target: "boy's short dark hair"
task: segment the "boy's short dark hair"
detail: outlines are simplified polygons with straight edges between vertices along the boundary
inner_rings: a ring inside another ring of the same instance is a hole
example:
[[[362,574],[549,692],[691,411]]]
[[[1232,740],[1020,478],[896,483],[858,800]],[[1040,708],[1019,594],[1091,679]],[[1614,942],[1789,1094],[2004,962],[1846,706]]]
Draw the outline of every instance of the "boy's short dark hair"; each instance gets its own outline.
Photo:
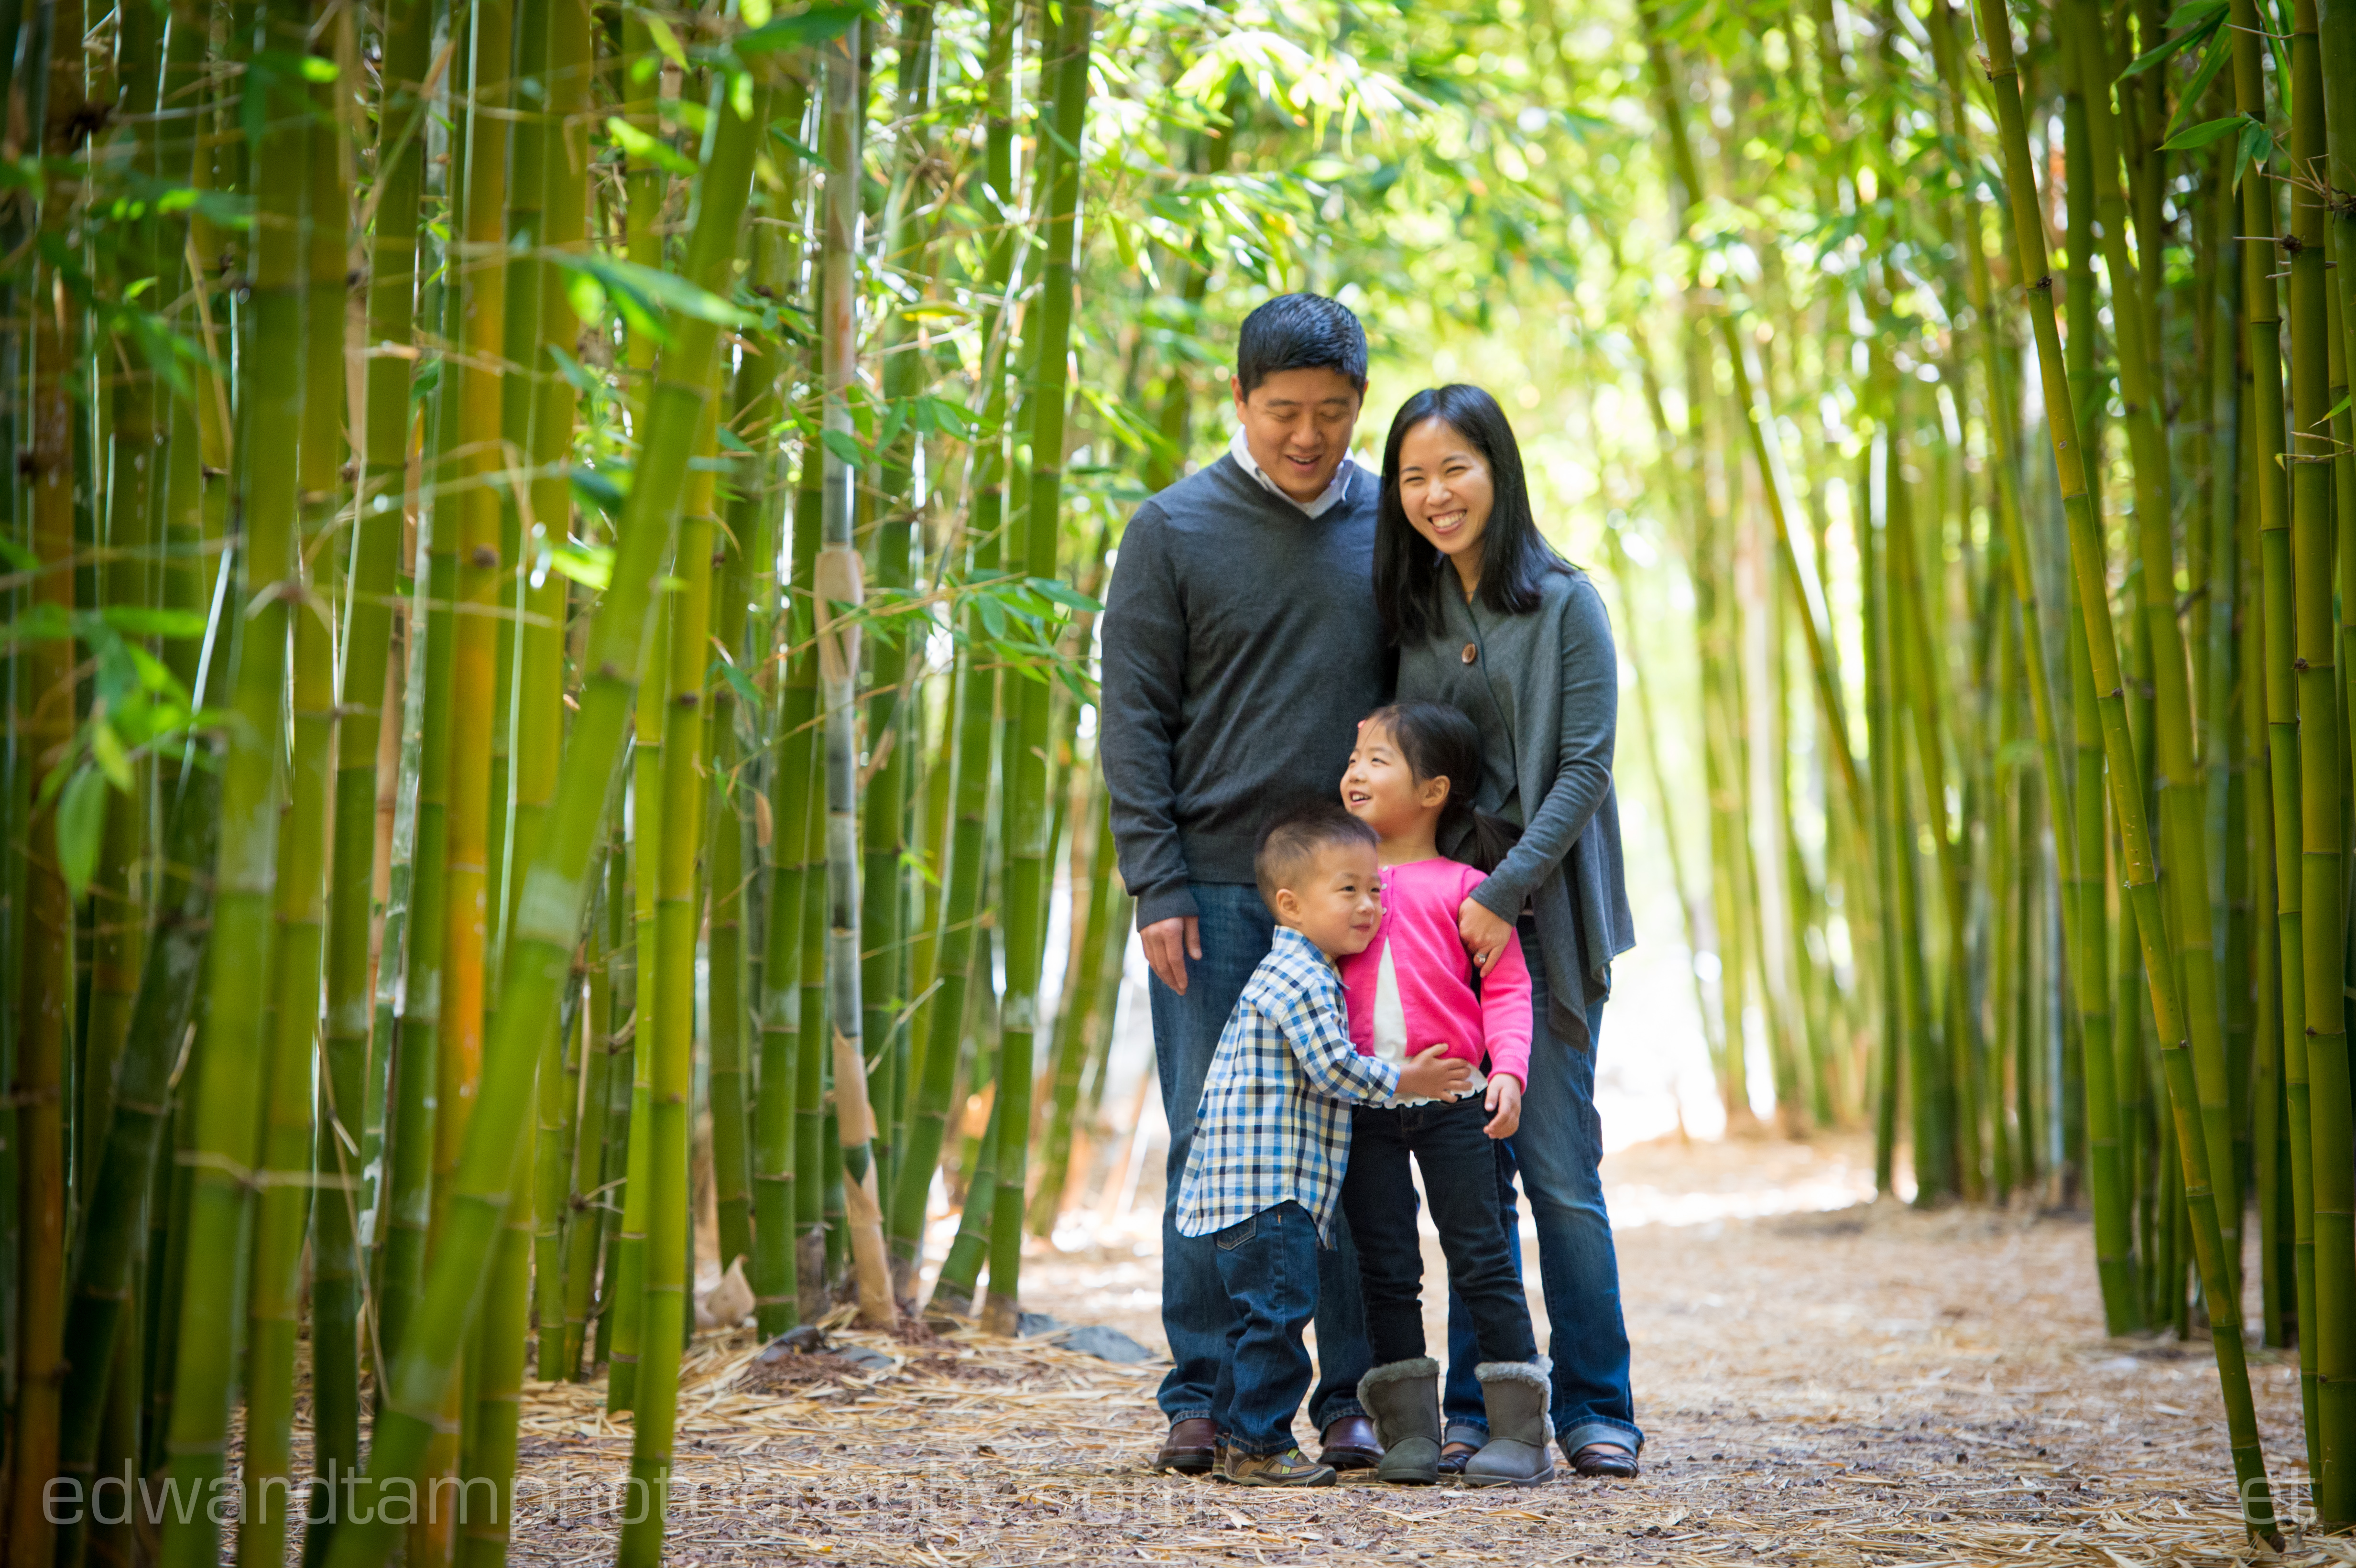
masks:
[[[1290,884],[1321,850],[1342,844],[1376,848],[1380,840],[1373,828],[1346,811],[1338,802],[1316,802],[1275,814],[1262,828],[1255,853],[1256,881],[1262,899],[1273,914],[1277,891]]]
[[[1252,311],[1242,323],[1237,350],[1237,376],[1241,393],[1247,397],[1271,374],[1292,369],[1322,368],[1339,371],[1362,396],[1367,382],[1368,353],[1363,327],[1354,313],[1335,300],[1312,293],[1296,293],[1273,297]]]

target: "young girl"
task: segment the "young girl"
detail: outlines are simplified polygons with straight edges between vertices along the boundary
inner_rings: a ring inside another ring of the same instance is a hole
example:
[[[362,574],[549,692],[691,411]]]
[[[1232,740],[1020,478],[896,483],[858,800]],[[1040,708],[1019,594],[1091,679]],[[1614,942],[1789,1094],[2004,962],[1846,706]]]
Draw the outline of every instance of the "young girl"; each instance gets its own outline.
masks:
[[[1532,1023],[1530,978],[1517,944],[1509,944],[1483,977],[1458,934],[1459,910],[1485,872],[1440,855],[1438,835],[1470,817],[1473,854],[1493,863],[1510,843],[1511,828],[1471,808],[1481,763],[1478,729],[1452,707],[1414,701],[1380,709],[1363,721],[1341,788],[1345,807],[1377,833],[1383,916],[1372,944],[1340,963],[1352,1040],[1359,1051],[1402,1064],[1435,1044],[1476,1068],[1470,1088],[1450,1101],[1404,1100],[1355,1109],[1342,1200],[1357,1249],[1373,1365],[1358,1390],[1385,1450],[1377,1478],[1426,1485],[1437,1479],[1441,1438],[1438,1361],[1424,1354],[1420,1246],[1409,1157],[1419,1167],[1454,1290],[1474,1317],[1491,1441],[1463,1467],[1467,1485],[1527,1485],[1552,1477],[1547,1414],[1550,1364],[1537,1352],[1526,1296],[1507,1243],[1494,1141],[1514,1134],[1526,1081]]]

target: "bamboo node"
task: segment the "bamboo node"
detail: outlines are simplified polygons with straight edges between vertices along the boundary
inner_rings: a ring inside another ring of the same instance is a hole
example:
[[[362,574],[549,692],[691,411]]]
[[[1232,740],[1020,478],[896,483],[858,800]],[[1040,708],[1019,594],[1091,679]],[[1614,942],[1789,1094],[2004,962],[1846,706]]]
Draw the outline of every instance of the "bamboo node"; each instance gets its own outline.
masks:
[[[470,563],[477,569],[487,570],[495,568],[498,565],[498,556],[496,549],[487,544],[476,547],[470,558]]]

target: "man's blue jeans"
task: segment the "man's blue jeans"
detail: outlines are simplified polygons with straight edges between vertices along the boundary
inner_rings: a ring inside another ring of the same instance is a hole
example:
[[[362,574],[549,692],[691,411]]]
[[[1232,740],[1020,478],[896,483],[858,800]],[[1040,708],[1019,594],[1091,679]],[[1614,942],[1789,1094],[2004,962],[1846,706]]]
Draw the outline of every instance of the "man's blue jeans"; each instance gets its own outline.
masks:
[[[1174,1224],[1174,1211],[1205,1078],[1223,1028],[1254,970],[1271,946],[1274,924],[1254,885],[1194,883],[1203,957],[1189,963],[1187,993],[1179,997],[1155,977],[1148,982],[1160,1090],[1171,1136],[1162,1228],[1162,1320],[1174,1363],[1159,1391],[1159,1404],[1170,1422],[1211,1416],[1233,1317],[1211,1237],[1183,1237]],[[1369,1362],[1356,1256],[1338,1211],[1332,1223],[1337,1248],[1316,1250],[1315,1324],[1320,1377],[1310,1397],[1309,1416],[1320,1430],[1343,1417],[1365,1413],[1355,1391]]]
[[[1300,1203],[1288,1200],[1204,1239],[1210,1242],[1219,1281],[1232,1313],[1214,1392],[1211,1411],[1220,1436],[1241,1455],[1257,1457],[1281,1454],[1296,1445],[1290,1424],[1311,1378],[1311,1362],[1301,1337],[1318,1301],[1318,1243],[1314,1220]]]
[[[1615,1251],[1600,1178],[1602,1131],[1593,1100],[1595,1049],[1580,1051],[1546,1029],[1549,994],[1535,940],[1526,923],[1521,934],[1532,977],[1535,1020],[1528,1085],[1516,1134],[1497,1145],[1503,1217],[1519,1269],[1518,1217],[1512,1181],[1516,1170],[1536,1221],[1542,1287],[1550,1322],[1549,1353],[1554,1364],[1550,1419],[1566,1455],[1598,1441],[1640,1450],[1644,1434],[1634,1422],[1629,1349],[1621,1304]],[[1484,1406],[1473,1371],[1479,1358],[1470,1315],[1451,1291],[1449,1318],[1450,1363],[1443,1403],[1447,1424],[1486,1431]],[[1589,1008],[1590,1039],[1600,1043],[1602,1003]]]

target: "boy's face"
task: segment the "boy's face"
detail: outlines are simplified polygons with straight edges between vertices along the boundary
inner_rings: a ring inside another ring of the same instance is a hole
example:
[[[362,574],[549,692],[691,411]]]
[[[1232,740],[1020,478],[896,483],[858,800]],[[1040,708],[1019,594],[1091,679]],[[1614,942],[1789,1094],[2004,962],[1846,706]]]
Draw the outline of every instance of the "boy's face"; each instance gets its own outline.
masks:
[[[1362,405],[1362,395],[1340,371],[1323,367],[1289,369],[1269,374],[1247,396],[1241,391],[1239,379],[1231,377],[1231,388],[1248,451],[1258,466],[1285,495],[1304,505],[1323,496],[1346,455]]]
[[[1276,915],[1280,923],[1299,931],[1331,959],[1363,953],[1373,938],[1380,920],[1379,872],[1376,848],[1361,844],[1333,844],[1322,848],[1276,897]]]

